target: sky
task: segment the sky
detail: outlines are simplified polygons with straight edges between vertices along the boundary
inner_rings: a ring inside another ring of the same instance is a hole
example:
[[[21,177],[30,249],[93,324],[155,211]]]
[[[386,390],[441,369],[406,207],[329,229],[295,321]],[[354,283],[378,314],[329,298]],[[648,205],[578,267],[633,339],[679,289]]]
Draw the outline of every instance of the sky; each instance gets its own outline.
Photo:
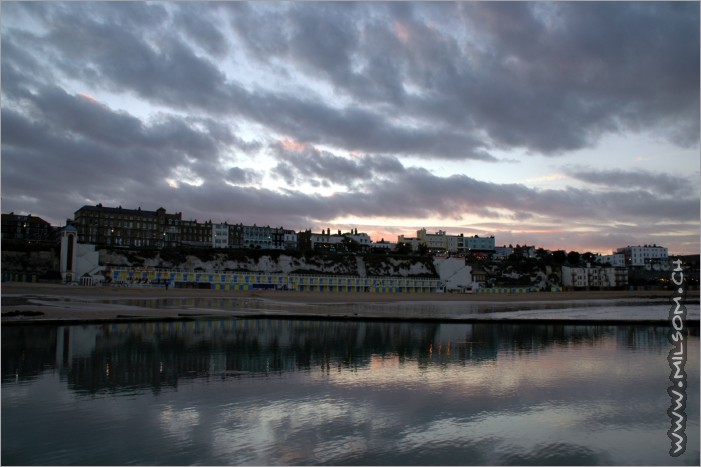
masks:
[[[182,213],[183,219],[263,225],[318,232],[324,229],[366,232],[375,240],[396,241],[398,235],[415,236],[418,229],[494,237],[497,245],[517,244],[606,254],[626,245],[660,244],[673,254],[699,254],[700,197],[699,2],[389,2],[248,2],[1,2],[1,212],[30,213],[61,226],[82,206],[98,204]]]

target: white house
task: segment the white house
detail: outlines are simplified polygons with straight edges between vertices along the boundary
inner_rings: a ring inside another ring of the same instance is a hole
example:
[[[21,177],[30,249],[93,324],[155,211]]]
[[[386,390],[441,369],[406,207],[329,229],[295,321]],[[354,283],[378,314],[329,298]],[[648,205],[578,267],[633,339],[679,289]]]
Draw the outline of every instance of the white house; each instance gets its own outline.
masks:
[[[620,268],[596,266],[592,267],[578,267],[562,266],[562,282],[563,286],[577,288],[584,288],[605,289],[617,287],[624,287],[627,283],[627,274],[625,269]]]
[[[668,263],[668,248],[654,245],[633,246],[629,246],[618,248],[616,251],[617,254],[622,254],[625,259],[625,266],[647,266],[653,263]]]
[[[367,233],[354,233],[347,233],[342,235],[353,240],[362,246],[366,247],[370,247],[372,243],[371,239]]]
[[[284,229],[283,234],[283,238],[285,249],[293,250],[298,248],[298,238],[297,234],[294,230]]]
[[[597,255],[595,258],[595,262],[599,264],[609,264],[615,267],[625,267],[626,265],[625,260],[625,256],[621,253],[614,253],[610,255]]]
[[[476,235],[472,237],[467,237],[463,234],[454,235],[448,234],[444,230],[439,230],[434,233],[430,233],[424,228],[417,231],[417,236],[414,238],[405,237],[401,234],[398,238],[398,243],[406,243],[411,244],[414,251],[418,251],[419,245],[423,244],[430,250],[436,252],[445,251],[451,253],[465,253],[471,251],[494,251],[495,247],[495,240],[494,236],[482,237]]]
[[[484,237],[480,237],[476,235],[472,237],[465,237],[465,249],[472,251],[485,251],[490,252],[495,250],[495,240],[494,236]]]
[[[224,223],[225,224],[212,224],[212,248],[229,248],[229,228],[228,224]]]
[[[397,245],[384,240],[372,243],[372,247],[375,248],[386,250],[391,250]]]

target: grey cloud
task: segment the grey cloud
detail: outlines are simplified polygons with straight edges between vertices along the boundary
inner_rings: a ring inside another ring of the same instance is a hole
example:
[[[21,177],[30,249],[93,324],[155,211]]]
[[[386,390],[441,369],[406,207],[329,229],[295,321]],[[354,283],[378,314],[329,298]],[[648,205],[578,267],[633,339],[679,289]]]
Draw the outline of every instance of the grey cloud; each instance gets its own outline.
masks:
[[[180,109],[244,116],[301,140],[373,152],[416,154],[432,157],[489,160],[489,144],[502,148],[515,146],[550,155],[591,145],[604,134],[628,129],[660,128],[679,144],[694,144],[698,136],[698,52],[698,23],[686,19],[699,9],[696,3],[682,6],[602,4],[551,5],[545,15],[542,4],[475,4],[443,5],[432,16],[442,16],[453,25],[460,15],[478,38],[460,42],[448,31],[425,24],[426,5],[398,7],[324,4],[247,4],[222,7],[230,16],[234,29],[252,54],[273,55],[307,67],[318,77],[325,76],[338,92],[374,105],[372,112],[359,105],[341,109],[326,104],[267,90],[247,91],[234,81],[228,83],[216,64],[196,54],[163,28],[163,15],[155,14],[141,18],[159,32],[139,37],[118,23],[76,17],[68,8],[55,14],[45,45],[84,64],[83,71],[65,64],[57,55],[54,63],[69,74],[78,74],[116,90],[126,88],[151,101]],[[415,120],[417,126],[389,123],[395,114]],[[404,46],[393,28],[403,28],[409,42]],[[214,30],[206,40],[212,47],[222,37]],[[421,94],[407,96],[404,85],[417,86]],[[197,32],[206,27],[202,21],[187,26]],[[174,5],[173,10],[198,11],[195,7]],[[189,13],[178,12],[175,17],[195,21]],[[479,129],[487,134],[489,142],[479,136]]]
[[[165,179],[174,167],[181,166],[207,181],[218,179],[218,158],[230,142],[244,147],[255,143],[243,143],[224,126],[206,119],[181,119],[171,115],[162,115],[146,124],[126,113],[113,111],[107,107],[82,97],[70,95],[58,87],[47,87],[31,97],[31,106],[24,105],[23,113],[5,105],[2,110],[3,193],[22,193],[43,190],[54,194],[67,185],[73,194],[78,192],[90,199],[110,199],[127,188],[139,185],[153,189],[159,185],[165,186]],[[194,124],[201,125],[201,130],[195,129]]]
[[[279,164],[272,171],[290,184],[297,185],[303,182],[315,183],[319,186],[329,186],[333,184],[339,184],[357,190],[361,190],[362,185],[369,180],[375,180],[405,170],[400,162],[394,157],[365,155],[357,158],[350,158],[338,156],[326,151],[321,151],[315,148],[307,146],[302,151],[286,150],[280,144],[273,149]]]
[[[342,208],[356,215],[378,215],[402,218],[406,217],[437,216],[449,218],[457,214],[481,214],[484,209],[505,209],[515,212],[517,216],[539,215],[550,218],[554,221],[584,219],[588,222],[614,219],[624,222],[639,222],[643,219],[658,221],[670,220],[698,222],[698,198],[694,196],[675,198],[663,198],[642,190],[628,191],[612,191],[604,193],[572,188],[553,190],[536,190],[517,184],[499,184],[479,181],[466,176],[437,177],[422,169],[407,169],[391,179],[375,184],[365,192],[344,195],[347,199]]]
[[[623,190],[632,188],[637,189],[648,190],[666,197],[678,195],[689,196],[698,191],[696,186],[689,179],[667,174],[652,173],[647,171],[637,170],[590,170],[581,168],[577,169],[573,168],[568,173],[568,175],[578,180],[597,185],[601,185],[617,190]]]
[[[53,73],[40,63],[38,59],[34,57],[30,51],[36,46],[36,41],[34,36],[23,31],[9,28],[2,31],[2,93],[11,98],[20,99],[27,95],[29,87],[41,83],[45,80],[50,81],[54,79]]]
[[[670,123],[683,126],[686,134],[682,144],[698,141],[698,128],[684,122],[698,121],[699,86],[698,81],[699,46],[697,38],[699,33],[698,4],[676,5],[658,3],[643,5],[639,3],[571,4],[562,3],[550,5],[552,12],[548,22],[537,15],[536,8],[543,4],[479,3],[463,4],[466,21],[489,37],[492,48],[479,60],[484,76],[500,76],[505,101],[489,91],[499,89],[485,81],[469,89],[467,95],[473,99],[491,136],[508,143],[543,150],[573,149],[588,144],[607,132],[614,132],[625,127],[638,129],[655,128],[669,131]],[[521,115],[513,113],[518,109],[528,109]],[[528,125],[527,118],[533,118],[535,125]],[[551,147],[547,146],[548,137],[552,139]]]
[[[350,69],[350,55],[357,42],[357,32],[354,18],[348,15],[349,4],[336,5],[325,3],[314,5],[301,3],[293,5],[291,15],[292,35],[290,39],[290,51],[296,61],[308,64],[316,70],[324,71],[333,76],[339,73],[348,73]]]
[[[234,184],[241,185],[245,185],[260,182],[261,178],[260,174],[254,171],[249,169],[245,169],[237,167],[233,167],[226,171],[225,180]]]
[[[138,119],[124,112],[115,112],[104,105],[96,102],[87,97],[70,95],[62,89],[55,86],[47,86],[39,89],[37,94],[27,98],[36,112],[31,117],[49,123],[60,132],[73,137],[82,138],[119,149],[142,148],[177,153],[201,160],[215,158],[220,142],[226,135],[222,128],[216,128],[218,140],[206,134],[195,130],[184,120],[167,115],[162,115],[147,126]],[[234,140],[233,136],[229,135],[229,142]]]
[[[188,38],[198,45],[208,53],[218,58],[225,58],[229,49],[229,45],[228,40],[224,34],[219,28],[217,23],[219,18],[218,9],[216,4],[209,4],[205,6],[186,3],[188,4],[181,4],[179,9],[175,15],[175,25],[181,28]],[[215,7],[213,11],[207,7]]]
[[[286,11],[280,9],[257,5],[244,2],[233,2],[225,4],[224,12],[228,10],[232,29],[251,51],[251,58],[265,63],[271,56],[281,56],[287,52],[289,39],[289,32],[286,26]]]
[[[212,109],[222,111],[226,105],[228,94],[224,74],[208,59],[196,56],[191,49],[174,36],[158,35],[151,31],[154,37],[147,40],[148,35],[124,29],[118,23],[94,21],[90,17],[65,16],[56,18],[46,36],[40,39],[46,48],[52,47],[55,52],[53,60],[54,65],[72,78],[82,78],[96,86],[101,86],[112,92],[131,92],[152,102],[177,108]],[[70,63],[80,63],[79,68]]]
[[[428,127],[413,128],[394,125],[375,113],[358,108],[338,110],[299,98],[266,94],[256,99],[257,107],[249,109],[258,121],[266,120],[269,125],[284,134],[294,134],[296,138],[306,142],[315,142],[342,147],[347,149],[378,153],[413,154],[454,159],[472,159],[490,161],[497,160],[483,149],[483,142],[471,135],[457,131],[443,131]]]

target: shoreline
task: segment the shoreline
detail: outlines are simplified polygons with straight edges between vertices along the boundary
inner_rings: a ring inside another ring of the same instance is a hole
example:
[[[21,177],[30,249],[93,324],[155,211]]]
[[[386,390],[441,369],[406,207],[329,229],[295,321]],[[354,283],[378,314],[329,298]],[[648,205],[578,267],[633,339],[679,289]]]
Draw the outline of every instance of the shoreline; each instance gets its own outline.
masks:
[[[582,291],[517,293],[513,294],[399,293],[313,292],[283,291],[224,291],[205,289],[176,289],[85,286],[7,282],[2,284],[2,324],[88,324],[92,323],[240,318],[415,321],[450,322],[496,322],[588,324],[617,324],[626,323],[657,324],[666,322],[670,304],[662,300],[671,298],[672,291]],[[653,317],[586,316],[585,310],[589,307],[621,304],[634,305],[639,303],[659,305],[661,311]],[[686,304],[698,304],[698,290],[688,294]],[[698,325],[698,311],[686,319],[690,326]],[[530,311],[543,310],[538,317]],[[525,311],[514,313],[522,304]]]

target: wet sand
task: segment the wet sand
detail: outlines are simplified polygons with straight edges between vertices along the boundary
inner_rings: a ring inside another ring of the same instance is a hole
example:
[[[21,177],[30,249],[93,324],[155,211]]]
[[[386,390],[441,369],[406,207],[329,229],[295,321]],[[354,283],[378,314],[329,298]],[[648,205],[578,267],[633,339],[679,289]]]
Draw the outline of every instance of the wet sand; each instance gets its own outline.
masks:
[[[523,307],[533,310],[585,306],[625,301],[633,302],[669,298],[671,294],[667,291],[645,292],[610,291],[544,292],[513,294],[475,294],[437,293],[427,294],[275,291],[271,290],[238,292],[203,289],[177,289],[126,287],[93,287],[9,282],[2,284],[2,323],[77,322],[91,322],[133,320],[193,319],[235,317],[262,317],[356,319],[434,319],[446,320],[474,318],[475,313],[496,312],[508,312]],[[698,304],[698,291],[694,298]]]

